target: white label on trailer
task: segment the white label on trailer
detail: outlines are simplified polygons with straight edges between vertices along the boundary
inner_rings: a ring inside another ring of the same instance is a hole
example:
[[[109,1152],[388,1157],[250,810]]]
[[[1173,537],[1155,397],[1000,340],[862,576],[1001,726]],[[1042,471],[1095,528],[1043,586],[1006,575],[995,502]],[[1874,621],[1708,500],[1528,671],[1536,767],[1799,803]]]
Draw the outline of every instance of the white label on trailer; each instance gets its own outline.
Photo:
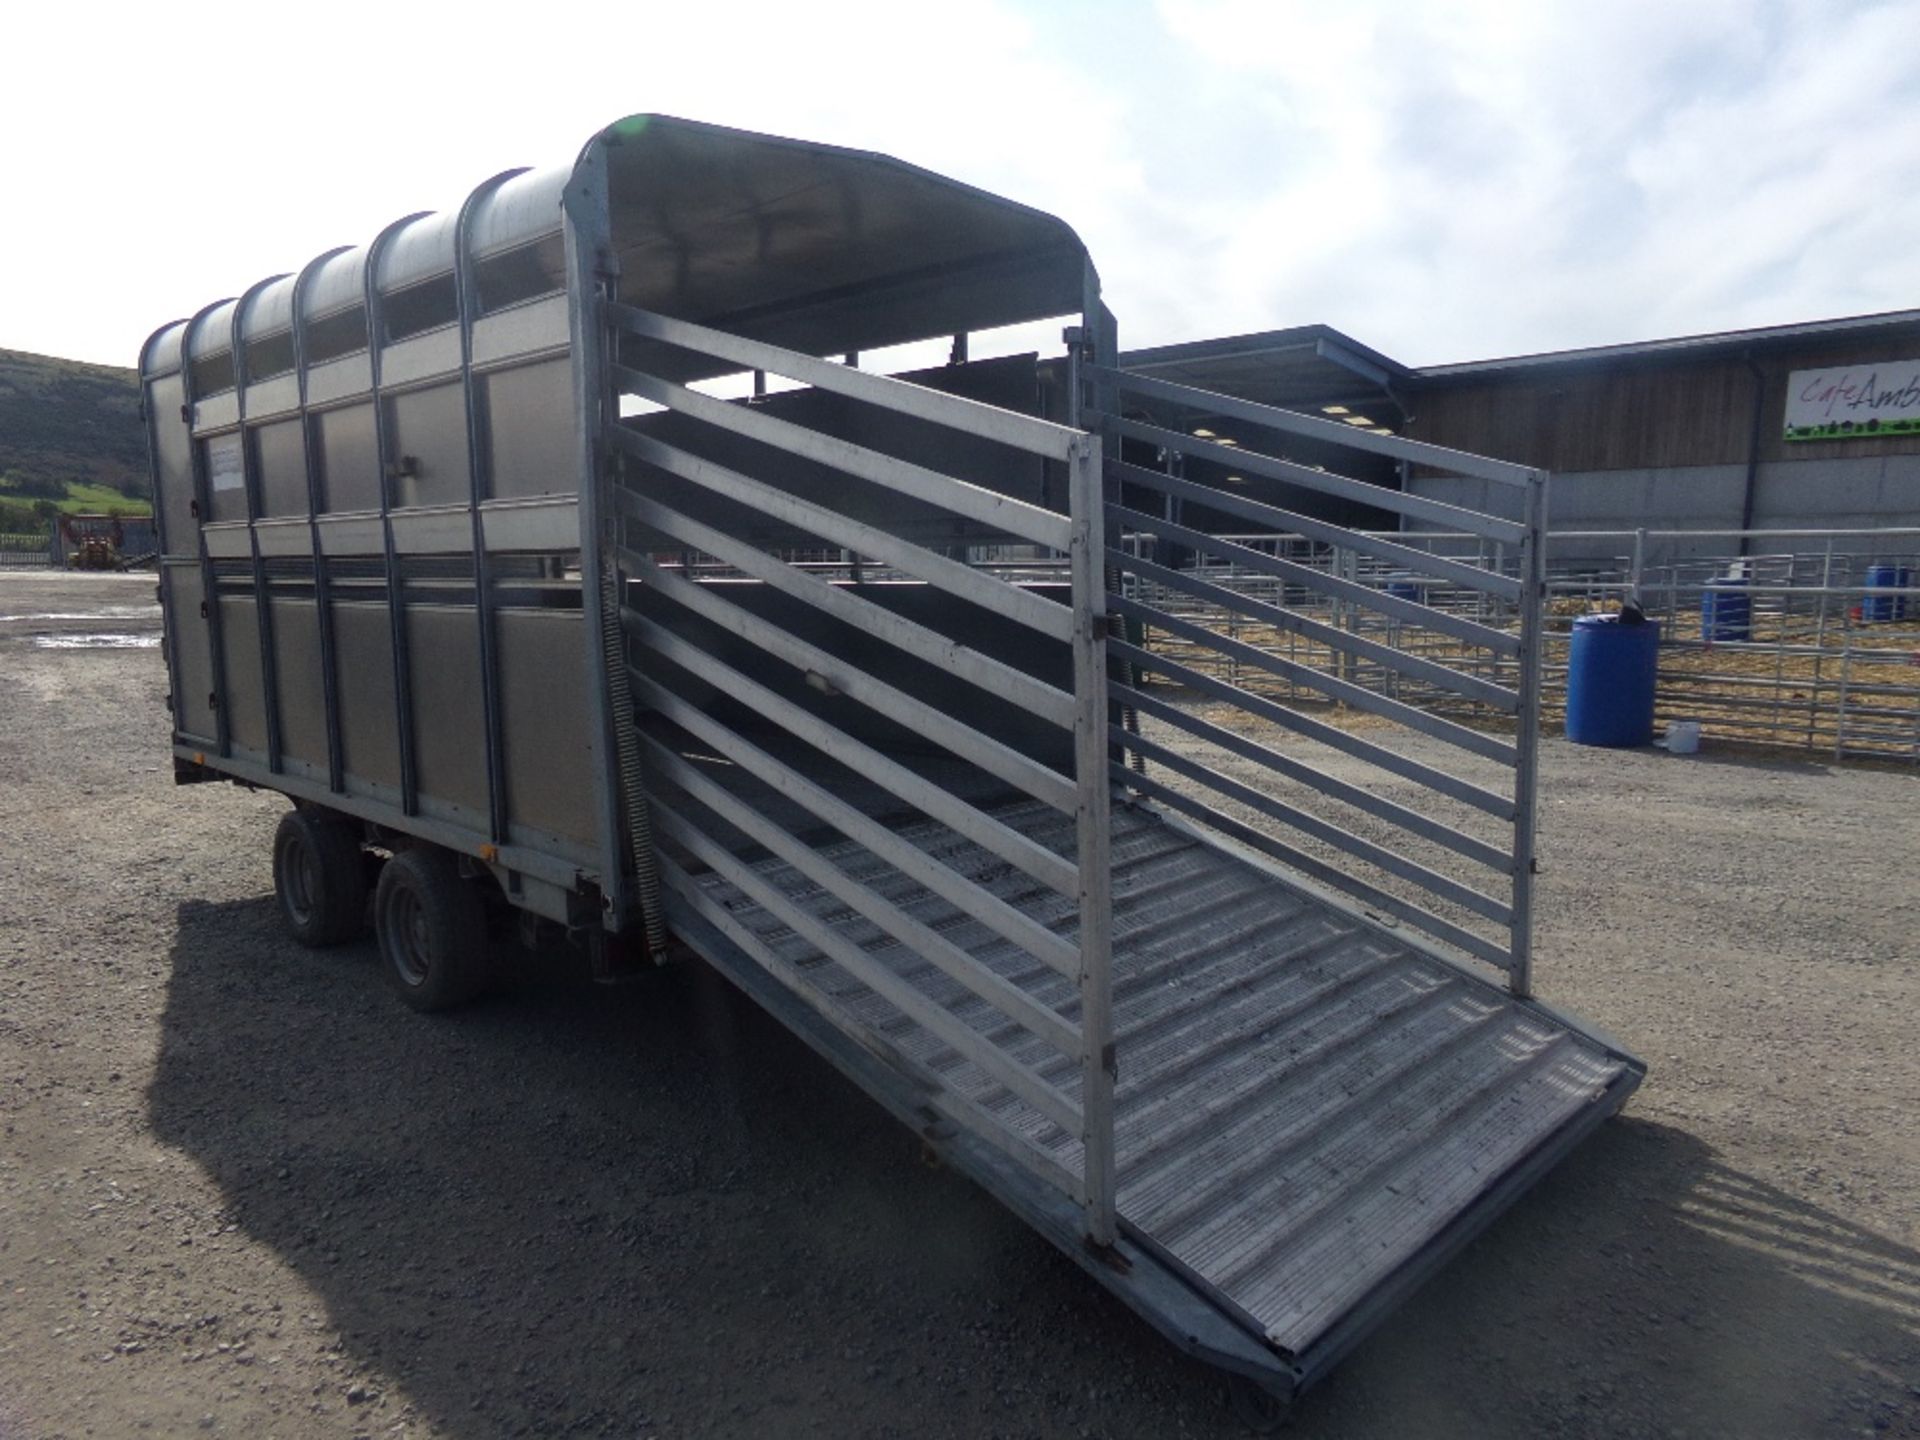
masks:
[[[1785,402],[1784,438],[1789,441],[1878,438],[1920,433],[1920,360],[1900,360],[1793,372],[1789,377]]]
[[[218,492],[241,489],[245,484],[240,435],[235,434],[208,441],[207,454],[211,491]]]

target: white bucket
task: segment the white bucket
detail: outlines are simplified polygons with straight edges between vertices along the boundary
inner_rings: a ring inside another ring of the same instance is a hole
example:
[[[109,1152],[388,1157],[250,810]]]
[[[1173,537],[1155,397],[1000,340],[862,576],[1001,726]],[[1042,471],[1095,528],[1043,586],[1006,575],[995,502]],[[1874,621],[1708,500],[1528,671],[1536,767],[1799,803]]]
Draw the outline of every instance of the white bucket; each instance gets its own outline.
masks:
[[[1669,722],[1666,732],[1666,747],[1670,754],[1687,755],[1697,753],[1700,747],[1701,725],[1698,720],[1676,720]]]

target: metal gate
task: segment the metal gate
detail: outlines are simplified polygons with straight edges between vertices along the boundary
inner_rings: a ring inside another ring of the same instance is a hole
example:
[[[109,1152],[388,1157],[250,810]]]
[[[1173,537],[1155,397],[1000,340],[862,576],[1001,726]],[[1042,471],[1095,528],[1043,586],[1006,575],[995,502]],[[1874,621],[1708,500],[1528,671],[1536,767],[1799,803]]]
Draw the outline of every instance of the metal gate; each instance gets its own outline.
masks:
[[[1113,766],[1114,779],[1462,954],[1500,968],[1516,996],[1529,993],[1547,475],[1535,470],[1124,372],[1094,368],[1090,378],[1118,398],[1107,425],[1109,607],[1129,628],[1109,648],[1137,677],[1114,692],[1133,713],[1254,768],[1264,779],[1250,785],[1130,724],[1112,740],[1147,765]],[[1336,454],[1358,452],[1511,485],[1523,492],[1519,522],[1464,509],[1287,458],[1303,440]],[[1322,519],[1244,493],[1246,475],[1291,492],[1359,505],[1490,542],[1479,563]],[[1305,549],[1290,555],[1182,521],[1187,506],[1227,518],[1235,529],[1299,536]],[[1247,720],[1353,762],[1340,774],[1247,736]],[[1381,674],[1448,696],[1464,719],[1398,699]],[[1311,807],[1276,797],[1276,784],[1333,803]],[[1495,599],[1501,618],[1490,622],[1460,596]],[[1213,703],[1201,714],[1154,680]],[[1183,472],[1204,465],[1228,484],[1203,484]],[[1362,835],[1344,817],[1357,813],[1376,822]],[[1437,747],[1396,744],[1409,734],[1440,743]],[[1473,721],[1496,717],[1511,739]],[[1471,757],[1472,774],[1458,774],[1454,760]],[[1216,808],[1224,799],[1255,823]]]
[[[863,1046],[916,1075],[927,1106],[993,1143],[1084,1204],[1092,1238],[1113,1239],[1106,679],[1100,634],[1100,445],[1096,437],[1058,425],[632,308],[609,306],[607,317],[633,362],[612,367],[629,416],[610,425],[622,609],[644,749],[646,795],[665,888]],[[671,376],[744,369],[809,386],[802,400],[732,403]],[[1021,572],[1054,575],[1055,584],[1017,584],[1009,573],[967,564],[957,548],[1022,546]],[[841,436],[780,413],[806,407],[816,421],[829,396]],[[901,453],[968,465],[973,473],[948,474]],[[771,923],[747,924],[741,900]]]
[[[1497,966],[1514,996],[1528,993],[1543,475],[1095,367],[1071,355],[1065,412],[1094,416],[1101,435],[611,302],[604,309],[610,390],[604,446],[615,457],[610,538],[644,794],[669,916],[696,916],[867,1051],[913,1079],[926,1111],[981,1136],[1083,1206],[1087,1235],[1104,1246],[1116,1236],[1115,866],[1126,876],[1124,966],[1137,968],[1172,916],[1213,925],[1202,891],[1339,893],[1352,911],[1317,910],[1330,937],[1378,925],[1436,953]],[[1521,575],[1450,559],[1181,476],[1208,461],[1482,535],[1518,553]],[[1486,475],[1525,487],[1528,520],[1513,522],[1382,489],[1284,458],[1296,432]],[[1514,739],[1415,707],[1346,677],[1356,663],[1387,667],[1520,724]],[[1183,504],[1310,536],[1333,558],[1321,566],[1255,550],[1185,522]],[[1507,629],[1421,602],[1419,580],[1498,595],[1523,617]],[[1253,1073],[1270,1060],[1212,1051],[1180,1060],[1180,1075]],[[1327,623],[1290,608],[1288,586],[1338,599],[1357,623]],[[1245,439],[1233,447],[1193,435],[1178,414],[1230,417]],[[1471,763],[1467,772],[1366,728],[1381,722]],[[754,394],[724,399],[700,378],[751,372]],[[1278,590],[1223,582],[1204,557],[1225,558]],[[1390,562],[1413,586],[1357,576],[1357,555]],[[1197,893],[1154,897],[1149,872],[1188,876]],[[1266,966],[1259,938],[1228,924],[1248,966]],[[1240,667],[1230,679],[1183,659],[1196,648]],[[1355,774],[1299,758],[1290,741],[1322,747]],[[1246,853],[1297,878],[1262,880],[1232,856]],[[1487,677],[1489,655],[1518,670],[1518,687]],[[1399,627],[1383,639],[1360,612],[1383,613]],[[1120,990],[1138,1017],[1143,970]],[[1188,1010],[1232,1003],[1195,989]],[[1143,1084],[1170,1058],[1147,1050]]]

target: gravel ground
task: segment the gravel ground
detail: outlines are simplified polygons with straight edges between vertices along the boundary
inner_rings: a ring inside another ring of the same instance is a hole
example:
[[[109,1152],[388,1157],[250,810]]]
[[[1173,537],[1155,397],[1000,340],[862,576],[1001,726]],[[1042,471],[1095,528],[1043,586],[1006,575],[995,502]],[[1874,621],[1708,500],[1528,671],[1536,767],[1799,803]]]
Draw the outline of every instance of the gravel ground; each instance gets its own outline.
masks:
[[[721,982],[692,966],[605,991],[554,955],[504,995],[451,1018],[416,1017],[383,993],[370,943],[315,956],[281,938],[271,903],[267,843],[284,801],[223,786],[172,787],[151,578],[0,574],[0,1438],[141,1436],[1233,1436],[1218,1386],[959,1176],[924,1168],[907,1133]],[[1541,994],[1618,1034],[1654,1067],[1637,1099],[1303,1401],[1292,1424],[1299,1436],[1920,1436],[1920,975],[1916,975],[1915,777],[1732,757],[1588,752],[1547,744],[1538,975]]]

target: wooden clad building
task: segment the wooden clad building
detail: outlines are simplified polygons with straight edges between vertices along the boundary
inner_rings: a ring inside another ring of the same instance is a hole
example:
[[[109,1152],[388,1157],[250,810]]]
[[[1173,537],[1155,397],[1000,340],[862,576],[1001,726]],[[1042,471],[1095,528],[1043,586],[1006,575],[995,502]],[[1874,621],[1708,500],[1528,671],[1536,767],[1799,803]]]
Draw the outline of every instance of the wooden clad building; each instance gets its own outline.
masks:
[[[1551,469],[1554,529],[1833,529],[1920,525],[1920,310],[1420,368],[1405,366],[1327,327],[1313,326],[1133,353],[1123,365],[1454,448]],[[1485,510],[1502,502],[1482,484],[1420,470],[1372,478]]]

